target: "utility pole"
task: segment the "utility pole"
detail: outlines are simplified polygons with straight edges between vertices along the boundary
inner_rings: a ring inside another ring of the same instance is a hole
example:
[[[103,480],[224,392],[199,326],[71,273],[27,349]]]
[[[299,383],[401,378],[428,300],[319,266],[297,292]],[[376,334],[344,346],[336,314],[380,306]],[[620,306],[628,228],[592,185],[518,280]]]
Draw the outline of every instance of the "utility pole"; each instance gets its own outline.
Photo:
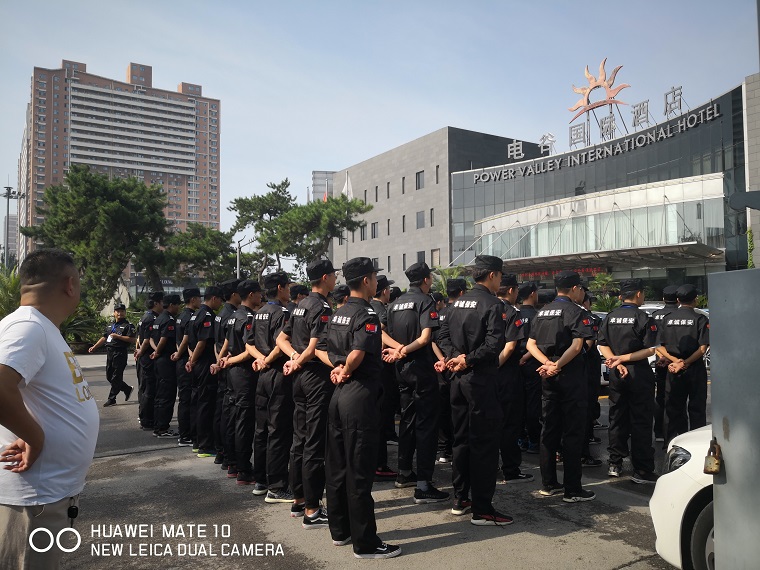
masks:
[[[2,197],[6,198],[6,212],[5,227],[4,250],[4,264],[7,268],[9,257],[9,250],[8,246],[9,238],[9,230],[10,222],[9,224],[10,200],[13,199],[17,200],[24,197],[24,194],[13,190],[9,185],[4,187],[5,192]]]
[[[240,277],[241,253],[241,248],[248,245],[252,244],[256,239],[252,239],[244,244],[241,243],[246,239],[245,235],[244,237],[237,241],[236,256],[236,278],[239,279]]]

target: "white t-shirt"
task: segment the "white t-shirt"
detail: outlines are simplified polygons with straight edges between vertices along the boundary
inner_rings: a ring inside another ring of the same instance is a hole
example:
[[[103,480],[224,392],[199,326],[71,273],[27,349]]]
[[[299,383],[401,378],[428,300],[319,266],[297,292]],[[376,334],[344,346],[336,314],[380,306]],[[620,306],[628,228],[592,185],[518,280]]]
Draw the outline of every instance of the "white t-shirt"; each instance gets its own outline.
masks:
[[[52,503],[81,492],[94,454],[99,428],[99,416],[97,406],[75,356],[55,325],[34,307],[22,306],[0,322],[0,363],[12,368],[22,376],[23,381],[18,385],[26,407],[45,432],[45,442],[40,456],[28,471],[16,474],[0,468],[0,504],[29,506]],[[19,438],[0,425],[0,450]]]

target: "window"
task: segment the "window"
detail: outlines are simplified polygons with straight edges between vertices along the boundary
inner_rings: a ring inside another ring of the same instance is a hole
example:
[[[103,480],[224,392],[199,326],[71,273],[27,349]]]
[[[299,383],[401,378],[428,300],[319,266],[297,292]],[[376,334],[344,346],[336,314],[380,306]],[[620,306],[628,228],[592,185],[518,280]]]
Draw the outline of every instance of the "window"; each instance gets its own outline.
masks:
[[[355,231],[352,231],[351,233],[352,239],[352,243],[356,242],[355,241]]]
[[[434,227],[434,210],[432,207],[430,210],[430,227]]]
[[[371,239],[375,239],[380,236],[379,235],[379,223],[374,221],[371,225]]]
[[[379,267],[379,258],[372,258],[372,260],[373,268],[377,270]]]
[[[390,236],[390,228],[391,220],[389,219],[387,219],[387,235]]]
[[[421,171],[416,173],[415,185],[415,189],[418,190],[424,188],[424,171]]]
[[[435,249],[431,250],[431,266],[434,267],[440,266],[440,249]]]
[[[367,191],[365,188],[364,193],[364,202],[366,205],[367,201]]]
[[[407,267],[406,256],[405,252],[402,256],[402,270],[405,271],[406,271]]]
[[[389,199],[390,199],[390,182],[387,182],[386,187],[386,198]]]
[[[402,233],[405,232],[405,215],[402,215]]]
[[[402,177],[401,185],[402,191],[402,196],[405,192],[405,177]]]
[[[362,225],[360,229],[360,239],[361,241],[365,241],[367,238],[367,227],[366,225]]]
[[[420,229],[425,227],[425,222],[424,211],[420,211],[416,213],[416,225],[417,229]]]
[[[378,186],[376,186],[375,189],[375,201],[377,204],[378,200]]]
[[[386,269],[389,274],[391,271],[391,256],[388,256],[387,259],[387,265]]]
[[[423,251],[418,251],[417,254],[417,262],[420,263],[424,263],[425,261],[425,252]]]
[[[439,165],[436,165],[435,176],[435,181],[436,185],[439,184]]]

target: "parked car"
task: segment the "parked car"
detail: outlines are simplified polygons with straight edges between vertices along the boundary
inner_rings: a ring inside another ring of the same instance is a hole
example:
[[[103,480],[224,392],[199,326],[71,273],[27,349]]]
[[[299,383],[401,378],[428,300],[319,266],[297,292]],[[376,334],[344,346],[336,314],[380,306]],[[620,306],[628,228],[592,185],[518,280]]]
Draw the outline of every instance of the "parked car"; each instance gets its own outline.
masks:
[[[678,568],[686,570],[715,570],[714,547],[713,487],[713,476],[703,473],[704,458],[707,454],[712,436],[712,429],[709,425],[681,435],[673,439],[669,445],[667,457],[667,472],[659,478],[649,504],[656,535],[656,551],[664,560]]]

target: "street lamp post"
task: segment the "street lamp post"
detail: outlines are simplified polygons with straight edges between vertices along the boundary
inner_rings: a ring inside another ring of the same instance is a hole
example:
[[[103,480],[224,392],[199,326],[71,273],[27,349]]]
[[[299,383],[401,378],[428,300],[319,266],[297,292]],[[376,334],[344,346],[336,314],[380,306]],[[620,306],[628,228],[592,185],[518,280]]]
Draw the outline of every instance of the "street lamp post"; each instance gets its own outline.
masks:
[[[14,190],[9,186],[4,186],[5,192],[2,197],[6,198],[6,214],[5,229],[4,252],[4,264],[7,268],[8,262],[9,250],[8,246],[9,238],[9,225],[10,200],[13,199],[17,200],[24,197],[24,194]]]
[[[255,241],[255,239],[252,239],[247,242],[243,244],[241,243],[246,239],[245,235],[244,237],[237,241],[236,258],[236,278],[239,279],[240,277],[241,252],[241,247],[249,245]]]

